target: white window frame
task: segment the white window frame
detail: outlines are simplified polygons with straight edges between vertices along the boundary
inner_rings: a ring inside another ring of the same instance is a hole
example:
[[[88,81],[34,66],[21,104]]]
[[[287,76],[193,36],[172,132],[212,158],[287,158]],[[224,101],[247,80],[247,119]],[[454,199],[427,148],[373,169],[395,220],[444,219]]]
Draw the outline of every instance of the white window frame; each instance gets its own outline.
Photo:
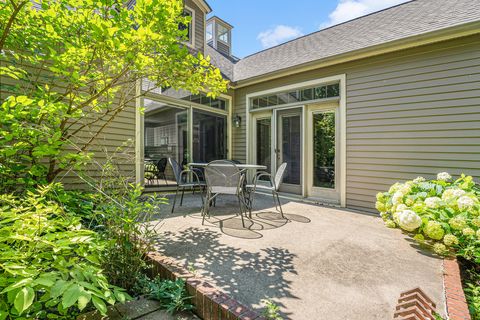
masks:
[[[189,29],[189,41],[185,41],[184,43],[188,46],[192,48],[195,48],[195,25],[196,27],[195,20],[196,22],[195,14],[195,10],[192,8],[186,5],[184,6],[184,10],[189,11],[191,14],[191,19]]]
[[[325,99],[321,102],[333,102],[333,100],[338,100],[339,132],[339,149],[340,147],[339,158],[340,164],[338,169],[339,179],[340,207],[346,207],[346,74],[340,74],[331,76],[283,86],[261,91],[250,93],[246,95],[246,133],[246,158],[248,162],[254,163],[253,154],[254,141],[253,130],[250,128],[254,122],[253,116],[257,112],[287,108],[292,106],[281,105],[277,107],[272,107],[252,109],[251,102],[251,98],[277,92],[296,89],[311,86],[318,85],[326,83],[339,82],[339,88],[340,90],[339,97],[330,99]],[[305,104],[315,104],[315,101],[309,101],[307,102],[298,102],[298,108]],[[309,155],[304,155],[303,161],[310,158]],[[304,162],[304,168],[306,167]]]

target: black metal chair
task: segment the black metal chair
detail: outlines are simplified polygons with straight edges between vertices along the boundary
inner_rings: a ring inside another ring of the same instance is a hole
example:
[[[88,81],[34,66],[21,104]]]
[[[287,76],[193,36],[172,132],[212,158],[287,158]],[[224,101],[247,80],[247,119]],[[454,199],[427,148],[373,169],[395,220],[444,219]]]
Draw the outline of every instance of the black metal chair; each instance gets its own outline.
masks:
[[[163,178],[165,182],[166,186],[168,183],[165,172],[167,165],[168,159],[166,158],[161,158],[156,164],[157,171],[156,174],[158,179],[159,179]]]
[[[203,225],[206,215],[210,216],[209,210],[212,203],[214,203],[217,196],[222,194],[227,195],[233,195],[237,197],[239,205],[241,218],[243,227],[245,227],[243,214],[247,207],[244,196],[243,188],[245,175],[232,161],[226,160],[216,160],[209,163],[205,168],[205,176],[207,185],[206,198],[202,212],[202,223]]]
[[[286,161],[279,166],[276,173],[274,178],[271,173],[265,172],[259,172],[256,176],[252,185],[247,185],[246,190],[249,196],[249,204],[248,208],[249,208],[250,217],[251,219],[254,197],[256,190],[261,190],[265,192],[271,192],[272,194],[273,200],[277,210],[279,209],[282,218],[285,218],[283,212],[282,206],[279,197],[278,191],[283,179],[284,174],[286,170],[287,165]],[[262,177],[268,178],[270,185],[258,184]]]
[[[176,160],[172,158],[168,158],[168,161],[172,168],[175,178],[177,185],[176,193],[174,199],[171,212],[173,213],[175,207],[178,194],[180,190],[182,191],[180,203],[180,207],[183,205],[183,201],[185,189],[190,189],[194,192],[195,188],[205,189],[206,183],[200,180],[197,173],[193,170],[182,170],[182,169]],[[202,203],[202,208],[204,201],[202,192],[199,193]]]

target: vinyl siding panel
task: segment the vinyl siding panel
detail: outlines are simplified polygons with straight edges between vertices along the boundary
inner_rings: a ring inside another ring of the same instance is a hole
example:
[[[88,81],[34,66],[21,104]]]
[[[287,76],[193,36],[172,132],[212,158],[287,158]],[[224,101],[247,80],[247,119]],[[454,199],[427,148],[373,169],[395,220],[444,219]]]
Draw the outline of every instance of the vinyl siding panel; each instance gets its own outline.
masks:
[[[101,178],[103,165],[108,159],[113,159],[121,173],[123,175],[134,180],[135,176],[134,146],[135,136],[135,99],[134,101],[135,87],[126,88],[114,101],[114,105],[119,103],[120,95],[124,94],[129,102],[125,109],[121,111],[109,122],[109,115],[102,120],[92,123],[96,117],[83,118],[77,125],[72,126],[73,131],[82,124],[87,123],[88,125],[76,134],[77,135],[71,140],[81,146],[93,138],[90,147],[86,150],[95,154],[87,166],[84,174],[90,178],[99,181]],[[31,74],[30,79],[38,79],[40,84],[47,84],[54,90],[58,92],[64,92],[65,86],[61,81],[55,80],[50,72],[44,68],[24,67]],[[15,86],[19,87],[19,93],[30,93],[32,87],[31,83],[23,81],[17,81],[7,77],[0,77],[0,101],[11,95],[11,89]],[[73,189],[86,188],[85,182],[80,178],[78,174],[72,170],[67,170],[59,175],[57,180],[62,182],[67,189]],[[102,126],[105,126],[97,137],[95,134]],[[1,61],[2,65],[6,65],[7,62]],[[118,150],[122,147],[122,151]]]
[[[430,179],[443,170],[455,175],[464,173],[473,175],[478,182],[480,175],[480,35],[468,37],[406,50],[321,69],[314,70],[239,89],[235,93],[236,108],[234,112],[245,115],[246,94],[276,87],[339,74],[346,74],[347,82],[347,164],[347,178],[346,193],[347,207],[367,211],[374,211],[375,193],[386,190],[394,182],[412,179],[420,175]],[[239,158],[245,158],[246,131],[243,124],[234,137],[234,153]]]

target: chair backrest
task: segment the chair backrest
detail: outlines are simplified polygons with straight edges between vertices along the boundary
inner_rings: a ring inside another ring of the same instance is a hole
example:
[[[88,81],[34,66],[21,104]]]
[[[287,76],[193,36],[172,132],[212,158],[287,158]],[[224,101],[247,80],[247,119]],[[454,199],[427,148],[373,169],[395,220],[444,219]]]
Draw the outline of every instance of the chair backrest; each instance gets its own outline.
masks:
[[[180,175],[182,170],[180,166],[176,160],[172,158],[168,158],[168,161],[170,165],[172,168],[176,182],[179,183],[181,182],[181,178]]]
[[[160,158],[162,159],[158,160],[157,165],[156,163],[157,168],[160,173],[164,173],[167,165],[167,158]]]
[[[216,160],[209,163],[205,168],[205,176],[207,187],[219,193],[233,193],[237,191],[242,177],[241,171],[235,164],[228,160]],[[226,192],[222,192],[223,189]]]
[[[276,188],[277,192],[282,182],[284,174],[286,170],[287,164],[286,162],[285,162],[281,164],[277,170],[274,180],[275,186],[275,190]]]

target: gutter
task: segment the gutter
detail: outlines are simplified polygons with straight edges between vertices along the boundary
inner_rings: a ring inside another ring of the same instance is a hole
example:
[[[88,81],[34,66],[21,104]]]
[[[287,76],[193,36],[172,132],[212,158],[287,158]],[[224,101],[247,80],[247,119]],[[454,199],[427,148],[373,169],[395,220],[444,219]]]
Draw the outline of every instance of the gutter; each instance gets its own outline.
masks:
[[[477,34],[480,34],[480,20],[468,23],[430,32],[419,35],[401,39],[353,51],[298,65],[257,76],[229,83],[232,89],[236,89],[279,78],[312,70],[362,59],[365,58],[392,52],[411,48],[429,44]]]

